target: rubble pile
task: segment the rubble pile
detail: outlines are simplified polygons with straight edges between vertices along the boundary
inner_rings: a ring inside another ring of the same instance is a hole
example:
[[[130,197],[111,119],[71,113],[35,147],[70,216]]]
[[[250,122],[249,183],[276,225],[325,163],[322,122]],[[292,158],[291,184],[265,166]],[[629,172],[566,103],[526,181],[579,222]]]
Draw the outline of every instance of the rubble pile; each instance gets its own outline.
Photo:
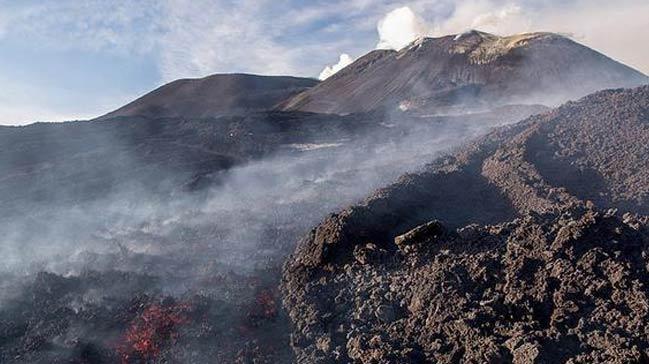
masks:
[[[604,91],[492,133],[449,156],[437,160],[420,173],[405,176],[360,203],[328,217],[304,238],[285,266],[282,287],[284,302],[294,326],[291,342],[299,363],[417,363],[421,362],[554,363],[643,363],[649,361],[649,240],[648,235],[649,176],[644,165],[649,156],[649,86],[635,89]]]
[[[300,362],[319,363],[350,362],[367,363],[474,362],[553,363],[557,362],[590,363],[618,363],[641,362],[649,360],[649,346],[646,339],[649,332],[649,290],[646,284],[649,277],[649,240],[647,218],[622,220],[614,215],[589,210],[555,215],[527,215],[511,222],[483,227],[473,225],[454,231],[437,222],[429,223],[395,238],[395,246],[389,252],[369,243],[355,247],[353,259],[343,265],[311,274],[303,286],[296,281],[287,282],[287,303],[296,326],[293,344]]]

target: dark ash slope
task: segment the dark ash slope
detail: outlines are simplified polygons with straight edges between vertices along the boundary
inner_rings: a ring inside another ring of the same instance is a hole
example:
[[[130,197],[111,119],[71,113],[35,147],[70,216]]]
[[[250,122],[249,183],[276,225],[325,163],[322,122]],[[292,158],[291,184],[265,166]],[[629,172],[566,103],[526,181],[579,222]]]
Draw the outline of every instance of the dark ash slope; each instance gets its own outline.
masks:
[[[192,118],[214,117],[258,111],[271,110],[282,101],[294,95],[318,84],[318,80],[284,76],[263,76],[243,74],[217,74],[199,79],[180,79],[164,85],[157,89],[120,108],[101,117],[103,119],[115,117],[136,116],[151,118],[179,117]]]

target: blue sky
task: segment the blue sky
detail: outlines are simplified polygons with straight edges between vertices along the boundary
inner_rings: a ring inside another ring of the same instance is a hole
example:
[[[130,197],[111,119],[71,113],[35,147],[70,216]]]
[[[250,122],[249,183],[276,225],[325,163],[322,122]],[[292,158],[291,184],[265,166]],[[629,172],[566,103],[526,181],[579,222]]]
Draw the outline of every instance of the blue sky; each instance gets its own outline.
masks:
[[[0,0],[0,124],[16,125],[37,121],[56,121],[90,118],[107,112],[162,84],[178,78],[199,77],[222,72],[242,72],[317,77],[326,65],[335,65],[343,53],[353,59],[377,47],[380,41],[383,47],[412,36],[452,34],[474,28],[501,34],[540,30],[566,33],[581,42],[649,74],[649,0],[621,0],[614,2],[599,0],[440,0],[420,1],[346,0],[312,1],[282,0],[143,0],[121,1],[95,0]],[[376,26],[382,21],[393,24],[379,33]],[[394,12],[405,7],[408,11]]]

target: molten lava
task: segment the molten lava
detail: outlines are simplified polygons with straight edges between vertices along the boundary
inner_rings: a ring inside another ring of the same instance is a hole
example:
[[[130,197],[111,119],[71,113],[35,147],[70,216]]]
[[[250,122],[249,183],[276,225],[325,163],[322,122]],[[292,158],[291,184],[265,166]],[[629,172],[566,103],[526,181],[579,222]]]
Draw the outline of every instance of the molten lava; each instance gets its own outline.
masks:
[[[156,304],[151,304],[138,316],[132,321],[125,335],[123,346],[120,349],[122,360],[124,364],[142,360],[148,361],[157,357],[163,347],[172,343],[178,338],[178,326],[190,322],[187,313],[189,305],[185,304],[172,304],[168,305]]]

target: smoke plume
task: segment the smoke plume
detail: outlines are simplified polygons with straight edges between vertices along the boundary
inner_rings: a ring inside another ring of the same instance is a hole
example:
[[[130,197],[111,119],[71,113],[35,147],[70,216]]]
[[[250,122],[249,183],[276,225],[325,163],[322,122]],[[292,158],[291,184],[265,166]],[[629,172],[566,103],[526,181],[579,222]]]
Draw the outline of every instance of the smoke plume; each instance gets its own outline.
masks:
[[[417,38],[426,34],[426,27],[423,22],[409,7],[405,6],[394,10],[385,15],[383,19],[378,22],[377,29],[379,37],[379,42],[376,47],[378,49],[393,49],[398,50],[406,46]]]
[[[335,65],[326,66],[320,74],[318,78],[321,80],[325,80],[350,64],[354,61],[348,54],[344,53],[340,55],[338,63],[334,64]]]

